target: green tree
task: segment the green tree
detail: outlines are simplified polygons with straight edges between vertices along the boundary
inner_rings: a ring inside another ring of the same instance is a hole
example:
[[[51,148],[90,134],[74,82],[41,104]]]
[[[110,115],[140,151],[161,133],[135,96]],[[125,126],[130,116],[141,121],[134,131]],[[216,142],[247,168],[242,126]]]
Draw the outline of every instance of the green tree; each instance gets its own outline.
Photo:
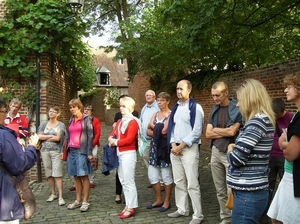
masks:
[[[7,0],[5,6],[5,13],[4,17],[0,22],[0,57],[1,75],[3,80],[13,77],[27,77],[32,83],[32,79],[36,76],[35,70],[36,70],[34,58],[29,56],[38,53],[45,53],[54,55],[61,64],[66,74],[70,75],[74,78],[78,85],[78,89],[90,90],[95,79],[94,70],[91,64],[91,58],[89,50],[83,42],[81,37],[89,35],[86,32],[87,24],[78,16],[74,22],[66,21],[67,16],[71,16],[72,12],[67,8],[64,1],[48,0]]]
[[[84,12],[85,16],[88,20],[89,28],[89,32],[95,35],[102,36],[106,32],[107,34],[107,26],[111,27],[110,28],[111,40],[116,43],[111,46],[101,46],[108,51],[110,51],[120,44],[125,43],[132,40],[135,35],[128,27],[133,22],[139,18],[144,7],[152,3],[148,0],[85,0],[85,8]],[[135,71],[135,65],[134,56],[128,51],[126,55],[119,56],[127,59],[128,73],[133,75]],[[159,0],[154,0],[153,4],[158,1]]]
[[[194,85],[201,87],[208,85],[221,73],[240,70],[246,68],[257,67],[273,63],[281,62],[299,56],[299,0],[276,1],[266,0],[262,1],[236,0],[227,1],[223,0],[191,0],[187,1],[181,0],[149,1],[98,1],[92,3],[89,12],[95,19],[91,27],[96,26],[102,30],[108,22],[113,21],[115,25],[114,29],[119,31],[120,37],[116,41],[121,44],[117,47],[118,53],[117,57],[129,58],[129,74],[130,78],[137,74],[143,73],[151,76],[151,80],[158,87],[173,86],[178,79],[187,78],[191,80]]]

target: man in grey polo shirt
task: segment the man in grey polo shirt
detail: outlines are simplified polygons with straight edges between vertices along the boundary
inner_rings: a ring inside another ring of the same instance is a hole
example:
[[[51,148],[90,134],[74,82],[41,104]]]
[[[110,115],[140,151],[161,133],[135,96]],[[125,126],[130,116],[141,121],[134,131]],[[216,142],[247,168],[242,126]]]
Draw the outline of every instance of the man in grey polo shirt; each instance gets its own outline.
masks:
[[[149,162],[149,151],[150,147],[151,137],[147,136],[147,128],[150,121],[152,117],[152,115],[160,110],[157,104],[156,100],[156,96],[154,91],[152,90],[147,90],[145,94],[145,97],[146,103],[142,109],[140,119],[142,127],[142,131],[147,140],[148,143],[143,155],[143,160],[148,170]]]

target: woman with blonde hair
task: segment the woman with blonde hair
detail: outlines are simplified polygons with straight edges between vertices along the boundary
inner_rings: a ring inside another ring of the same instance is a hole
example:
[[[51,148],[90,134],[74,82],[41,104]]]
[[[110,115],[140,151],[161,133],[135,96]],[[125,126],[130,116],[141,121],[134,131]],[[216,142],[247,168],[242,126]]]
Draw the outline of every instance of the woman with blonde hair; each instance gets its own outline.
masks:
[[[300,206],[300,116],[299,112],[300,108],[300,72],[296,72],[298,73],[287,75],[284,79],[284,84],[286,87],[284,91],[287,97],[287,101],[293,102],[296,106],[299,111],[295,114],[290,123],[287,130],[283,132],[278,141],[281,150],[282,150],[285,157],[284,170],[284,174],[282,180],[281,180],[277,190],[267,214],[272,220],[272,224],[293,223],[300,223],[300,218],[299,214]]]
[[[122,118],[118,120],[113,130],[109,136],[108,141],[110,146],[117,146],[117,151],[119,163],[118,172],[119,179],[122,185],[126,204],[125,208],[120,212],[118,214],[121,219],[129,218],[135,214],[138,206],[138,202],[137,191],[135,181],[135,169],[137,160],[136,153],[136,140],[140,126],[140,121],[131,114],[134,110],[135,102],[132,98],[126,96],[120,99],[120,111],[122,115]]]
[[[272,101],[266,89],[260,81],[253,79],[245,79],[237,90],[237,104],[245,121],[244,127],[241,128],[235,143],[228,146],[228,151],[227,158],[229,162],[229,166],[227,176],[227,181],[228,187],[232,189],[234,201],[231,224],[249,223],[257,223],[260,217],[267,205],[268,201],[268,167],[269,157],[273,141],[273,137],[275,124],[275,116],[272,107]]]
[[[67,206],[68,209],[74,209],[80,207],[80,212],[85,212],[89,209],[90,203],[89,205],[88,201],[90,190],[90,184],[88,174],[93,170],[89,161],[93,158],[92,150],[93,148],[93,131],[92,118],[82,112],[83,106],[79,99],[72,99],[69,103],[70,112],[72,113],[72,117],[70,119],[68,129],[68,143],[69,151],[67,160],[66,171],[69,176],[74,176],[76,193],[76,200],[72,203]],[[82,190],[83,192],[83,199],[82,196]]]

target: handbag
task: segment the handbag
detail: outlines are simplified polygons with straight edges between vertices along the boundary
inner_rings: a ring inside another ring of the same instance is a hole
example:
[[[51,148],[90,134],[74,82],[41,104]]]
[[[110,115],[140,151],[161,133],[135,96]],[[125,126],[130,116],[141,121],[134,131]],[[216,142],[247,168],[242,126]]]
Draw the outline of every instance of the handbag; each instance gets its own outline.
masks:
[[[15,184],[15,188],[20,198],[20,202],[23,204],[24,208],[24,219],[27,220],[35,213],[36,209],[36,201],[33,193],[26,178],[22,175],[22,180],[18,181],[9,173],[8,173],[4,167],[0,166],[1,169],[6,173],[7,173],[12,182]]]
[[[63,149],[63,156],[62,160],[65,161],[67,161],[68,153],[68,147],[69,149],[68,145],[68,141],[67,138],[64,142]]]
[[[98,169],[98,163],[99,159],[94,157],[92,157],[94,158],[90,160],[90,163],[92,167],[93,172],[94,171]]]
[[[38,141],[36,145],[36,150],[41,150],[42,144],[42,140],[38,140]]]
[[[226,208],[230,209],[231,211],[233,209],[234,199],[233,192],[232,194],[232,189],[230,189],[229,192],[228,198],[226,204],[225,203]]]

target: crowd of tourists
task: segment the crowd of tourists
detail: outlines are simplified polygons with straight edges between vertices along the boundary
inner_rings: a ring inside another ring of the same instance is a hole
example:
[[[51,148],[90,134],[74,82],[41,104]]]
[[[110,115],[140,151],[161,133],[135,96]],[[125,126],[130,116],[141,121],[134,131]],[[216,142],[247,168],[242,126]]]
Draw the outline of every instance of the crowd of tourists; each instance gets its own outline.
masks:
[[[210,139],[211,155],[211,171],[220,209],[220,224],[261,223],[300,223],[298,212],[300,208],[300,118],[299,112],[292,114],[285,109],[285,100],[278,98],[271,99],[266,88],[258,79],[245,79],[236,89],[236,99],[229,97],[229,90],[226,82],[218,81],[211,86],[211,96],[215,104],[208,115],[206,130],[204,130],[204,113],[201,105],[191,97],[192,85],[187,79],[179,81],[176,87],[177,101],[174,106],[170,106],[171,96],[166,92],[156,93],[149,89],[145,94],[146,103],[139,114],[135,109],[135,100],[128,95],[120,95],[119,100],[120,112],[116,113],[111,133],[107,137],[108,147],[116,158],[116,194],[115,203],[125,203],[123,210],[118,212],[119,219],[126,219],[138,214],[138,195],[135,179],[137,156],[141,154],[147,168],[149,183],[148,187],[153,189],[154,198],[145,209],[159,208],[158,212],[166,212],[169,219],[192,215],[189,224],[200,224],[204,218],[202,210],[199,177],[199,151],[201,147],[201,137]],[[45,201],[50,202],[57,200],[60,206],[66,206],[68,210],[78,209],[82,212],[86,212],[90,209],[89,197],[91,188],[95,187],[94,180],[95,175],[92,166],[99,152],[101,129],[100,121],[93,114],[93,106],[89,104],[84,106],[79,99],[72,99],[68,104],[71,116],[67,125],[58,120],[62,110],[56,106],[50,106],[48,112],[48,120],[41,124],[37,132],[41,144],[40,151],[51,194]],[[0,98],[0,163],[11,175],[18,176],[33,166],[36,159],[37,142],[32,139],[27,144],[28,124],[26,117],[18,112],[22,105],[21,101],[15,98],[9,103],[9,111],[4,100]],[[0,169],[0,223],[17,223],[24,216],[21,203],[11,189],[12,183],[7,174]],[[284,80],[286,99],[300,109],[300,73],[285,75]],[[69,190],[75,190],[75,200],[67,205],[63,196],[63,151],[65,147],[69,150],[66,162],[66,174],[74,177],[74,184]],[[231,193],[233,197],[233,208],[228,208],[228,198]],[[173,187],[175,191],[175,205],[170,206]],[[279,177],[280,182],[276,191],[276,183]],[[189,200],[192,205],[190,210]],[[168,212],[173,208],[173,212]]]

